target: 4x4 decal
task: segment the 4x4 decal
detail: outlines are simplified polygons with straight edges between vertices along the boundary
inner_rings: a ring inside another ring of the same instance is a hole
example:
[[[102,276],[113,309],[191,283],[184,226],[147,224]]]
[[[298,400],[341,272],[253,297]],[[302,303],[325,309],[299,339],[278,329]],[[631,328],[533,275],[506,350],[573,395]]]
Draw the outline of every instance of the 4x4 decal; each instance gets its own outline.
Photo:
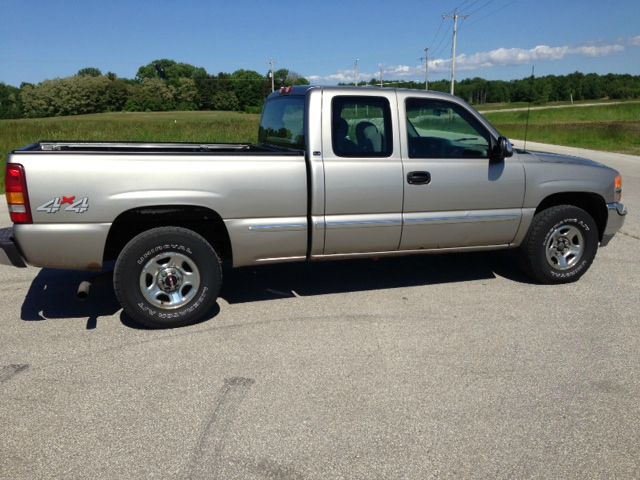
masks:
[[[89,204],[88,197],[84,197],[76,201],[76,196],[62,196],[60,197],[56,197],[37,207],[36,211],[52,214],[59,212],[65,205],[69,205],[64,208],[64,212],[70,212],[80,214],[85,213],[89,208]]]

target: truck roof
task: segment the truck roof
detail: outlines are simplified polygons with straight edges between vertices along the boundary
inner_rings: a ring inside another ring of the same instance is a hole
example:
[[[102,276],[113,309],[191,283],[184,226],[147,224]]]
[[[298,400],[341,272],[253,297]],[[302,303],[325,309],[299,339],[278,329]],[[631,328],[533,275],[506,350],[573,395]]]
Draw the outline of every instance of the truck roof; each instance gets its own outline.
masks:
[[[356,92],[374,92],[388,91],[405,92],[415,94],[421,94],[428,93],[430,97],[440,98],[450,100],[460,101],[460,98],[446,93],[430,90],[422,90],[402,88],[366,86],[361,87],[351,86],[330,86],[308,85],[302,85],[300,86],[283,87],[276,90],[267,97],[269,98],[290,95],[304,95],[310,90],[320,90],[344,92],[346,94],[353,94]]]

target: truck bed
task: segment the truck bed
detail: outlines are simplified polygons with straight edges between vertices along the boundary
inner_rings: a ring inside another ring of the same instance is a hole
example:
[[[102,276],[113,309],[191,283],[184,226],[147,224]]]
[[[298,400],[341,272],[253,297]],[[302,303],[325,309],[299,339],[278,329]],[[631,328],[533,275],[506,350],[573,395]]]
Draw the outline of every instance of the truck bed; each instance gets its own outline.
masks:
[[[99,153],[105,152],[112,153],[168,153],[172,154],[179,153],[183,154],[187,153],[230,154],[272,154],[276,151],[279,155],[289,153],[298,155],[302,152],[287,149],[264,145],[238,144],[183,143],[162,142],[158,143],[142,142],[91,142],[69,141],[39,141],[15,152],[58,152]]]

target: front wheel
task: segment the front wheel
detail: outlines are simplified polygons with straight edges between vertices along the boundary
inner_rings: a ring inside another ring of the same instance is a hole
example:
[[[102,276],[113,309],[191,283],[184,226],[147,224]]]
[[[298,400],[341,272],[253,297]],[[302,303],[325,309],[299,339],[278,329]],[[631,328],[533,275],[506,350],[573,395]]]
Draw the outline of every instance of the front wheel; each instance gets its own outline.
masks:
[[[530,229],[521,246],[522,262],[525,270],[529,275],[540,283],[549,284],[569,283],[578,280],[589,268],[597,252],[599,238],[596,224],[592,217],[584,210],[570,205],[559,205],[544,210],[535,215]]]
[[[200,235],[190,230],[178,227],[160,227],[143,232],[132,239],[124,248],[117,259],[114,270],[114,289],[117,297],[127,315],[140,324],[152,328],[171,328],[195,323],[212,310],[220,290],[222,279],[221,265],[217,254],[208,242]]]

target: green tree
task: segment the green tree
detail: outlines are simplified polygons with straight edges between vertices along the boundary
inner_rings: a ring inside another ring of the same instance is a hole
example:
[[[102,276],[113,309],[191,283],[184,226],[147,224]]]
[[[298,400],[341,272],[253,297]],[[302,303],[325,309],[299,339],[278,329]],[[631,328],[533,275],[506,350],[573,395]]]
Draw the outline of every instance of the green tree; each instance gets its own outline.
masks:
[[[240,104],[240,110],[248,106],[258,106],[262,105],[270,90],[270,83],[267,78],[257,72],[249,70],[237,70],[231,74],[230,79],[233,86],[233,90]]]
[[[306,85],[309,85],[309,81],[297,72],[285,68],[281,68],[283,69],[276,70],[274,74],[274,82],[276,86]]]
[[[129,85],[128,99],[125,105],[125,109],[129,111],[163,111],[175,109],[175,89],[158,78],[148,78],[137,84]]]
[[[22,104],[20,96],[20,89],[0,82],[0,118],[20,118],[23,114]]]
[[[104,102],[106,107],[106,111],[122,111],[124,108],[128,99],[129,93],[129,81],[115,78],[111,80],[109,76],[105,77],[110,79],[110,83],[107,85]]]
[[[81,69],[77,72],[76,76],[83,76],[98,77],[102,75],[102,73],[100,69],[93,67],[87,67]]]
[[[140,67],[137,72],[136,78],[139,80],[150,79],[159,79],[164,80],[176,86],[181,78],[188,78],[195,79],[208,77],[205,69],[201,67],[196,67],[192,65],[184,63],[179,63],[169,59],[155,60],[148,64]]]
[[[175,92],[176,108],[179,110],[197,110],[198,91],[195,80],[191,78],[185,78],[183,77],[178,80]]]
[[[233,92],[227,91],[220,91],[213,96],[212,103],[212,109],[216,110],[231,111],[240,110],[240,104],[236,96]]]
[[[24,115],[30,117],[71,115],[102,112],[107,110],[107,90],[111,82],[105,77],[75,76],[73,77],[45,81],[37,85],[25,85],[21,90],[21,98],[24,108]]]

